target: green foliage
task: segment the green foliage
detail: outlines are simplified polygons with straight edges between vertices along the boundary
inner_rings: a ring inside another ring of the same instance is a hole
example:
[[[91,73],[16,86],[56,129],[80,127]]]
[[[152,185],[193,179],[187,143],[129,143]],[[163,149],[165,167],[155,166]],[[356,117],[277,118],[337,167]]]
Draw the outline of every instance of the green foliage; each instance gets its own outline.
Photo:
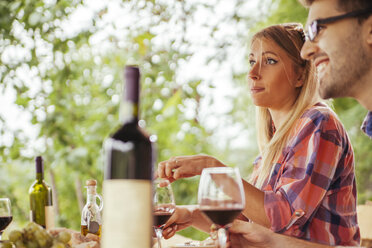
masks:
[[[28,1],[20,0],[9,1],[0,0],[0,89],[16,96],[14,102],[21,113],[30,117],[26,129],[12,127],[6,122],[7,116],[0,116],[0,147],[1,179],[0,194],[11,197],[14,216],[13,226],[23,226],[28,218],[29,203],[27,194],[29,186],[34,179],[34,156],[41,154],[45,158],[46,181],[53,186],[57,225],[80,230],[80,211],[77,198],[79,192],[86,193],[78,186],[88,178],[98,179],[99,192],[103,176],[102,142],[119,125],[118,116],[122,84],[122,70],[127,63],[141,64],[142,78],[141,115],[149,132],[157,136],[157,160],[161,161],[177,155],[205,153],[214,154],[226,161],[236,161],[226,145],[223,149],[213,146],[213,130],[207,130],[203,125],[200,115],[201,101],[205,95],[200,87],[213,87],[210,83],[197,76],[184,82],[177,82],[177,72],[182,70],[182,66],[193,54],[192,45],[184,33],[189,29],[187,25],[201,7],[213,12],[214,5],[191,3],[185,1],[163,2],[138,0],[130,1],[112,1],[124,12],[117,21],[110,20],[108,3],[92,8],[92,14],[79,28],[72,21],[89,2],[74,0],[45,1],[41,0]],[[173,186],[178,204],[195,204],[198,178],[176,181]],[[221,31],[220,24],[206,23],[210,31],[207,35],[214,40],[213,46],[220,49],[216,57],[212,55],[207,59],[209,63],[222,63],[228,55],[224,49],[231,45],[230,38],[222,39],[217,37]],[[248,16],[238,11],[245,1],[235,0],[234,11],[222,21],[234,26],[253,23]],[[179,35],[170,38],[160,45],[158,40],[164,35],[156,30],[160,27],[171,28],[173,22]],[[189,228],[182,233],[196,239],[203,239],[206,235]],[[123,18],[132,14],[133,20],[129,23]],[[193,113],[186,115],[186,110]],[[246,36],[240,35],[239,40]]]
[[[210,154],[230,165],[240,167],[243,177],[248,176],[257,151],[254,123],[254,108],[247,93],[246,76],[248,65],[238,65],[242,68],[231,69],[234,90],[238,93],[225,99],[209,100],[206,105],[211,105],[218,101],[225,101],[233,107],[219,117],[215,128],[208,128],[205,121],[209,111],[202,108],[203,102],[207,98],[206,89],[213,92],[215,85],[199,74],[182,81],[179,77],[186,63],[191,61],[196,54],[195,46],[204,46],[205,51],[213,48],[216,52],[205,55],[207,65],[218,70],[229,65],[229,51],[236,45],[242,50],[247,46],[247,37],[264,26],[285,22],[305,22],[307,11],[295,0],[271,0],[261,1],[260,10],[241,11],[248,2],[243,0],[230,1],[232,12],[218,19],[218,15],[202,24],[203,32],[197,35],[200,40],[205,38],[206,42],[191,40],[188,36],[194,36],[192,22],[200,19],[199,11],[216,12],[215,5],[198,3],[190,1],[153,1],[149,0],[113,1],[89,8],[92,12],[84,20],[75,21],[89,1],[75,0],[44,1],[0,0],[0,91],[15,95],[14,103],[21,114],[30,118],[26,128],[13,127],[6,122],[7,116],[0,116],[0,196],[11,197],[14,220],[11,228],[24,225],[27,221],[29,208],[28,189],[34,179],[34,156],[41,154],[45,158],[46,181],[53,186],[57,205],[57,225],[80,230],[80,211],[77,198],[79,192],[85,193],[84,189],[77,187],[89,178],[97,178],[100,193],[103,176],[102,142],[120,125],[118,115],[121,96],[123,67],[127,64],[140,64],[142,73],[141,106],[140,112],[148,132],[157,136],[157,162],[177,155]],[[349,131],[356,153],[359,200],[371,199],[370,150],[370,141],[358,131],[365,111],[356,103],[346,99],[333,101],[335,108]],[[177,204],[197,204],[198,177],[176,181],[172,184],[176,197]],[[207,235],[192,229],[185,229],[181,234],[196,239],[204,239]],[[216,132],[223,127],[239,130],[220,139]],[[112,7],[120,9],[120,16],[114,17]],[[251,19],[251,13],[262,12],[259,18]],[[244,146],[236,144],[243,136],[245,140]],[[237,30],[234,34],[224,34],[229,30]],[[131,16],[132,21],[128,22],[127,16]]]
[[[306,20],[308,11],[300,4],[298,0],[274,0],[272,6],[272,11],[270,16],[267,20],[267,22],[275,24],[279,23],[294,22],[298,22],[304,24],[306,23]]]

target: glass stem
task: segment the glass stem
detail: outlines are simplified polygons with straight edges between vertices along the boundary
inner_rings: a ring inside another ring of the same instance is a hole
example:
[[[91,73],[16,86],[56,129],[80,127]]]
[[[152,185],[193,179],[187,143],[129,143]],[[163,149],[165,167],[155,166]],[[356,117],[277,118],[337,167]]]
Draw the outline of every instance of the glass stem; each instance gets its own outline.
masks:
[[[157,237],[158,248],[162,248],[161,243],[162,234],[163,230],[162,228],[155,228],[155,232]]]
[[[219,248],[226,248],[227,246],[228,230],[228,228],[219,228],[218,233],[218,238]]]

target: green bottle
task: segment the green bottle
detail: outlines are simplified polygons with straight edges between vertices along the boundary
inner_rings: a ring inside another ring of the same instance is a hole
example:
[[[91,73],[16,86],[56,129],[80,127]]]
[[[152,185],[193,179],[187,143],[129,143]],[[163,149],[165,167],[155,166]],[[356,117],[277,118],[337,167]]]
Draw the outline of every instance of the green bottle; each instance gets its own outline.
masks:
[[[54,218],[52,198],[52,191],[50,187],[45,183],[44,178],[44,171],[43,160],[41,156],[37,156],[35,160],[36,164],[36,180],[31,186],[29,190],[30,204],[30,221],[34,222],[40,225],[44,228],[49,229],[54,227]]]

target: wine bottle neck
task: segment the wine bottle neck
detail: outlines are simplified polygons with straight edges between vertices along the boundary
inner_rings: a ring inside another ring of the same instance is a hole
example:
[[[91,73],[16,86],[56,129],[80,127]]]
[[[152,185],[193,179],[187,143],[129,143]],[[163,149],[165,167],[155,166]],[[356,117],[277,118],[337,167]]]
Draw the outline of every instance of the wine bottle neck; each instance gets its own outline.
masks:
[[[36,175],[36,179],[38,182],[42,182],[44,178],[44,176],[42,172],[37,172]]]
[[[43,160],[41,156],[37,156],[35,160],[36,164],[35,165],[36,173],[36,177],[37,181],[41,182],[44,178],[44,171]]]
[[[130,122],[138,122],[139,116],[139,107],[138,103],[131,102],[129,101],[125,101],[120,108],[120,121],[122,124]]]
[[[123,91],[123,101],[121,107],[120,114],[120,118],[122,123],[133,122],[137,122],[139,118],[139,104],[140,82],[140,75],[139,68],[135,66],[126,66],[124,72],[125,83]]]

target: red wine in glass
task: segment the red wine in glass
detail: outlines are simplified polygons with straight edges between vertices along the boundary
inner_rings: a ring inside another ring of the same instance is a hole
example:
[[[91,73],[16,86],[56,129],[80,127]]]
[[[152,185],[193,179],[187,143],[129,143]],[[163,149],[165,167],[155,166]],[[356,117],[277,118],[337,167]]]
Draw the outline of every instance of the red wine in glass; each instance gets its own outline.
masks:
[[[176,206],[175,204],[174,197],[169,180],[157,178],[159,179],[154,180],[153,184],[154,192],[153,201],[153,205],[154,209],[153,210],[154,224],[153,224],[155,232],[158,242],[158,248],[161,248],[161,242],[163,227],[164,225],[169,219],[175,210]]]
[[[216,167],[214,168],[207,168],[203,169],[200,179],[198,191],[198,201],[200,209],[218,228],[218,233],[217,237],[220,248],[227,248],[228,232],[228,228],[233,221],[241,212],[245,206],[245,197],[242,182],[238,168],[224,167]]]
[[[169,212],[155,212],[154,215],[154,226],[157,228],[161,228],[169,219],[173,213]]]
[[[229,224],[233,222],[236,217],[240,214],[243,209],[241,208],[237,208],[239,209],[201,209],[203,213],[209,217],[209,218],[213,223],[222,227],[224,227]]]
[[[1,216],[0,219],[0,232],[4,232],[2,231],[5,230],[7,226],[11,223],[13,217],[11,216]]]
[[[0,198],[0,242],[1,240],[2,234],[3,232],[11,222],[13,218],[12,215],[11,211],[11,207],[9,198]]]

